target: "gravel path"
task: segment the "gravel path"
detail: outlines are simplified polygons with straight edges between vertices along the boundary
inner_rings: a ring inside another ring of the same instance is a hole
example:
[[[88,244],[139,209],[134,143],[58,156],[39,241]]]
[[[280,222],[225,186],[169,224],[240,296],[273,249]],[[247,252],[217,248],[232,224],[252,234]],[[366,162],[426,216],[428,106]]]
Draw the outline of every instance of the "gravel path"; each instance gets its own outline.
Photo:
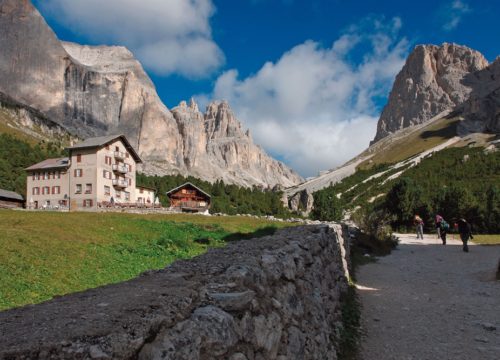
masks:
[[[416,240],[414,235],[399,235],[401,243],[391,255],[379,258],[377,262],[360,267],[357,274],[358,290],[362,304],[362,328],[364,335],[360,359],[366,360],[425,360],[429,359],[477,360],[482,359],[500,360],[500,281],[495,281],[495,272],[500,256],[500,246],[470,246],[470,253],[462,253],[461,242],[450,240],[446,246],[441,245],[436,236],[426,235],[424,240]]]

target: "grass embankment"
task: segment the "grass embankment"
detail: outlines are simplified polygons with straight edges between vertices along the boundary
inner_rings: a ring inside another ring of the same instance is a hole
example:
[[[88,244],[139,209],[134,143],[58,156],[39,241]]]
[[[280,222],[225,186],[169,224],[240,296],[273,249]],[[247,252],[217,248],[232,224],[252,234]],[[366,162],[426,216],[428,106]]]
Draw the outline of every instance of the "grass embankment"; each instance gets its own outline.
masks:
[[[384,150],[377,153],[371,158],[358,166],[358,169],[368,169],[376,165],[394,163],[402,161],[441,144],[455,136],[456,136],[456,128],[459,121],[457,118],[443,118],[432,123],[413,133],[401,139],[395,141],[389,145]]]
[[[472,241],[477,244],[486,245],[500,245],[500,235],[484,235],[480,234],[482,235],[474,235],[474,237]]]
[[[252,235],[265,235],[289,224],[244,217],[212,217],[188,215],[147,215],[104,213],[70,213],[0,211],[0,310],[45,301],[56,295],[61,295],[107,284],[128,280],[149,269],[161,269],[177,259],[189,258],[203,253],[210,247],[223,246],[225,242]]]

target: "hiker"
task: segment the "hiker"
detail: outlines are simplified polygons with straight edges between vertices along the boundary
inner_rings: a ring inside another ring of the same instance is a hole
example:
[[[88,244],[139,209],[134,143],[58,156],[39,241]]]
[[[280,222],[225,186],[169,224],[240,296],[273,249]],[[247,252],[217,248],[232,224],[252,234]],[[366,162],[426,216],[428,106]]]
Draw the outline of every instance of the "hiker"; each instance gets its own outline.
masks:
[[[422,219],[419,215],[415,215],[414,222],[414,223],[416,227],[417,239],[419,239],[419,238],[423,240],[423,229],[424,223]]]
[[[438,240],[441,236],[440,229],[440,224],[443,219],[443,217],[438,214],[435,217],[435,226],[437,230],[437,234]]]
[[[458,231],[460,235],[460,237],[463,243],[463,251],[468,253],[469,249],[467,243],[469,239],[473,239],[473,237],[471,231],[471,225],[463,218],[462,218],[457,222],[458,226]]]
[[[450,227],[448,223],[441,217],[441,221],[439,222],[439,226],[438,231],[443,245],[446,245],[446,238],[447,232],[448,232]]]

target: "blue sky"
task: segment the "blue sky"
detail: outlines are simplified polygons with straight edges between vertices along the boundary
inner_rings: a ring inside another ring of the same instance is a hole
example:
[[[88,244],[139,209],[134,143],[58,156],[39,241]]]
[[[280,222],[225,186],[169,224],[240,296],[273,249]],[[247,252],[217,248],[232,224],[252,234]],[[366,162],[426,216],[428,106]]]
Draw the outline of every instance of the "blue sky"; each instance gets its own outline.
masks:
[[[498,55],[499,28],[496,24],[500,9],[500,1],[472,0],[417,1],[269,0],[34,0],[35,4],[61,39],[87,44],[126,45],[139,58],[156,85],[159,95],[169,108],[193,96],[203,105],[215,98],[226,98],[245,126],[250,128],[256,141],[272,155],[284,161],[305,176],[314,175],[317,171],[335,167],[364,149],[374,135],[377,118],[386,100],[395,75],[402,66],[407,55],[416,44],[454,42],[481,51],[490,62]]]

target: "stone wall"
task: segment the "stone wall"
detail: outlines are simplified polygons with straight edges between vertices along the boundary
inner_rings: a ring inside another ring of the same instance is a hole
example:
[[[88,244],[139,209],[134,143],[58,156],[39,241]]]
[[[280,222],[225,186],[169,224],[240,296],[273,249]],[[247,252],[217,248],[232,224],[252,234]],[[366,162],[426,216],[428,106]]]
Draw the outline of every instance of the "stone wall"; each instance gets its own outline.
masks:
[[[336,359],[336,344],[341,323],[340,300],[347,287],[349,249],[345,246],[340,225],[316,225],[281,229],[271,236],[232,243],[224,248],[216,249],[191,260],[179,261],[160,271],[148,272],[130,281],[57,298],[46,303],[0,312],[0,359],[228,359],[232,360],[283,359]]]

